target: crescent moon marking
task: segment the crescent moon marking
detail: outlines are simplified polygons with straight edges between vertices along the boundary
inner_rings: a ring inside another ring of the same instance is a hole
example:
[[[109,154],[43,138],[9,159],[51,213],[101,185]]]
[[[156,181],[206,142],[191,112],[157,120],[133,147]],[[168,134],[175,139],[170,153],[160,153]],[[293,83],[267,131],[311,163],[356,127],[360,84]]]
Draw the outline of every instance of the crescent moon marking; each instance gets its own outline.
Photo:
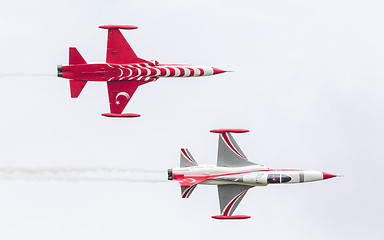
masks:
[[[187,179],[190,180],[190,183],[195,183],[197,181],[195,179],[191,178],[187,178],[186,181]]]
[[[121,103],[117,100],[119,96],[123,96],[128,100],[130,97],[128,93],[124,92],[119,92],[116,96],[116,104],[120,104]]]

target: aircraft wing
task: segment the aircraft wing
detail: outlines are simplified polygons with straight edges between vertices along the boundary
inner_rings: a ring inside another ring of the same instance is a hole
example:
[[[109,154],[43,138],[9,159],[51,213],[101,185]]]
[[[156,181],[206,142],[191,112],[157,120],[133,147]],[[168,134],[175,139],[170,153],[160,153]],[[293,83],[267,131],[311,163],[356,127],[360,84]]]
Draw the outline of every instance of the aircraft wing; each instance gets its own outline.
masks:
[[[232,216],[233,213],[247,192],[249,188],[252,188],[252,186],[239,185],[233,184],[229,184],[231,185],[218,185],[218,193],[220,205],[220,211],[222,216]]]
[[[249,161],[247,159],[245,155],[240,148],[232,136],[230,132],[231,130],[227,131],[219,130],[213,130],[210,132],[213,132],[220,133],[219,140],[218,155],[217,162],[217,166],[230,167],[241,167],[245,166],[256,165],[256,164]],[[233,129],[232,132],[234,132]]]
[[[107,53],[106,62],[109,63],[121,64],[138,63],[148,62],[148,61],[138,58],[135,53],[126,40],[118,28],[123,28],[120,26],[100,26],[108,29],[108,34]]]
[[[138,81],[109,81],[107,83],[109,99],[111,113],[116,114],[121,114],[138,87],[139,86],[148,82]]]

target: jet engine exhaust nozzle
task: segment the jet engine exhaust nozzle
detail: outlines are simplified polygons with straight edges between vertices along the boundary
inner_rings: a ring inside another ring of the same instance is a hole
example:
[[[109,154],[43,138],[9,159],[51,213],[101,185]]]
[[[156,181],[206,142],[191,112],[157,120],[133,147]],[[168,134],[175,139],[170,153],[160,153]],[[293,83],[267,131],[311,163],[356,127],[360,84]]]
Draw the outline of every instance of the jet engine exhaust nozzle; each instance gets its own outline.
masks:
[[[58,77],[62,77],[62,65],[57,65],[57,73],[58,71],[57,75]]]
[[[168,180],[173,180],[173,176],[172,178],[173,173],[172,169],[168,169]]]

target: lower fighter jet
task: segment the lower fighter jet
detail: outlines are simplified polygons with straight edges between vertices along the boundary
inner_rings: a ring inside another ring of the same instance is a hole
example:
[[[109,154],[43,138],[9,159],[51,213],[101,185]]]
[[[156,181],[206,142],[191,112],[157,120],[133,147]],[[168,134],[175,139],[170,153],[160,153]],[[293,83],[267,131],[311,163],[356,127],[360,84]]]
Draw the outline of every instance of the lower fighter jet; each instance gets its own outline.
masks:
[[[209,165],[198,165],[190,153],[187,149],[181,149],[180,162],[180,168],[168,169],[168,180],[177,180],[181,186],[181,192],[182,198],[188,198],[191,194],[198,184],[213,185],[217,185],[219,198],[221,215],[213,216],[211,218],[220,219],[245,219],[251,217],[244,215],[233,215],[236,208],[249,189],[256,186],[265,186],[269,184],[281,184],[302,183],[323,180],[338,176],[336,175],[318,171],[314,171],[287,169],[271,169],[263,165],[257,164],[249,161],[241,150],[230,133],[240,133],[249,132],[249,130],[243,129],[217,129],[210,132],[220,133],[219,140],[217,166]]]
[[[88,81],[103,81],[107,83],[110,107],[111,112],[102,114],[103,116],[112,117],[138,117],[141,115],[134,113],[128,113],[122,114],[122,112],[132,97],[138,87],[144,84],[155,81],[161,77],[191,77],[208,76],[226,72],[227,71],[213,67],[197,65],[177,64],[160,64],[156,61],[149,61],[142,59],[137,56],[121,33],[119,29],[136,29],[136,26],[128,25],[104,25],[99,27],[108,30],[107,54],[105,63],[87,63],[79,53],[76,48],[69,48],[69,65],[58,65],[58,77],[69,79],[72,98],[77,98]]]

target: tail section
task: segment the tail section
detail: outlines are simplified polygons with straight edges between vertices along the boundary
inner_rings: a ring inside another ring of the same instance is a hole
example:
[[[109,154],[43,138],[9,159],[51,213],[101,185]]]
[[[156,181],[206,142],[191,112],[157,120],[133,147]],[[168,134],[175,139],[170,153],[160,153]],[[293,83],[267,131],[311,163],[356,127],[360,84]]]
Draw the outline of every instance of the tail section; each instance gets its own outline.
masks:
[[[197,186],[197,182],[195,179],[191,178],[184,178],[184,175],[181,181],[181,179],[179,180],[181,187],[181,192],[182,198],[188,198],[196,187]],[[186,148],[182,148],[180,154],[180,167],[189,167],[196,166],[198,165],[191,154]]]
[[[86,64],[86,61],[84,59],[75,47],[70,47],[69,50],[69,65],[84,64]]]
[[[70,48],[69,49],[69,65],[87,64],[85,63],[87,63],[81,55],[76,48],[72,47]],[[88,81],[70,80],[70,84],[71,98],[77,98],[83,89],[87,82]]]
[[[198,165],[188,150],[189,149],[183,148],[181,149],[180,160],[180,167],[187,167],[196,166]]]
[[[181,187],[181,192],[182,198],[189,198],[189,197],[195,188],[196,188],[197,184],[196,184],[194,185],[193,185],[189,187]]]
[[[181,194],[182,198],[188,198],[196,187],[198,183],[206,179],[204,177],[188,176],[184,176],[184,172],[178,172],[178,170],[177,169],[174,173],[174,169],[168,169],[168,180],[177,180],[180,184]],[[198,165],[190,153],[187,148],[182,148],[180,154],[180,168],[197,166]]]
[[[70,84],[71,98],[77,98],[86,84],[87,82],[88,81],[73,80],[69,80]]]

